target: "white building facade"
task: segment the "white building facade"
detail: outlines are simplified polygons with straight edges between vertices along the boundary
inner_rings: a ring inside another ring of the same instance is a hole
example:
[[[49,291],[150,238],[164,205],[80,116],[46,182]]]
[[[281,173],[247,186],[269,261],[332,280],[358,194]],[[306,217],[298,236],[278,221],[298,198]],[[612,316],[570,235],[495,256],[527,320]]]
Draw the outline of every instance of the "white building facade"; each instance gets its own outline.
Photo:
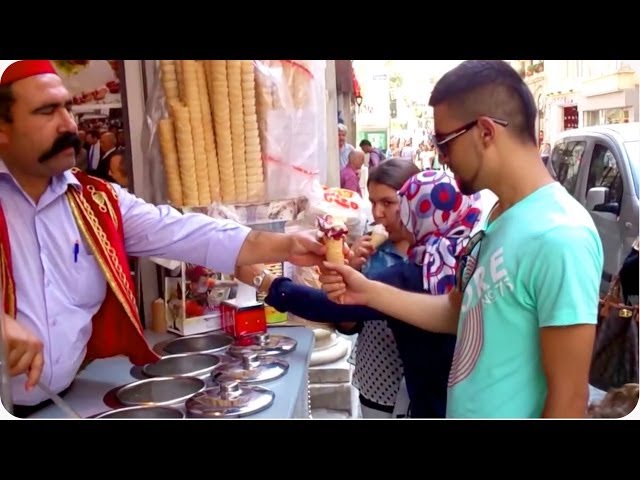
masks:
[[[544,131],[544,142],[553,142],[559,132],[577,127],[619,123],[640,122],[640,61],[626,60],[516,60],[509,63],[521,73],[533,93],[539,112],[539,130]]]

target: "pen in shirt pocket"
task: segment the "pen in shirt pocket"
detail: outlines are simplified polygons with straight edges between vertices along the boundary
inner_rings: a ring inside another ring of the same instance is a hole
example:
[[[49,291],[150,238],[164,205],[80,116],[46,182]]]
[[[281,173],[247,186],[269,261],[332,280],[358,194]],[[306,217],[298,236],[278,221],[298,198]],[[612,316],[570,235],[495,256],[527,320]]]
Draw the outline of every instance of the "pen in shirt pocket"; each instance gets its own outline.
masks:
[[[79,251],[79,241],[77,240],[76,239],[73,250],[74,259],[74,263],[77,263],[78,259]]]

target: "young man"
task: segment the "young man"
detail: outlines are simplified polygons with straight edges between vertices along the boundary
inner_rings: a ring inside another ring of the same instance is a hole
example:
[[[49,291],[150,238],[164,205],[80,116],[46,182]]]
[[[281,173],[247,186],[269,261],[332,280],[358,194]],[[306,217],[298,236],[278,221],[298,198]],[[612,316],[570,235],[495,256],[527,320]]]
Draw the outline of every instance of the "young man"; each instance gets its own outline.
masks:
[[[373,168],[377,166],[385,159],[385,156],[378,147],[373,147],[370,141],[364,138],[359,145],[361,149],[365,154],[369,154],[369,160],[368,167]]]
[[[469,194],[487,188],[498,196],[498,204],[484,232],[469,243],[469,254],[459,259],[459,285],[450,295],[432,296],[409,293],[367,280],[350,267],[330,265],[321,279],[324,288],[333,300],[367,305],[394,317],[431,331],[457,333],[457,345],[450,373],[447,415],[451,417],[585,417],[588,400],[588,376],[594,340],[603,258],[601,242],[588,212],[551,178],[540,159],[535,128],[536,107],[530,91],[518,74],[505,61],[465,61],[443,76],[433,90],[429,105],[434,107],[435,136],[432,140],[439,152],[441,161],[452,170],[463,193]]]
[[[12,384],[13,403],[19,407],[37,405],[48,397],[34,386],[41,380],[58,393],[70,386],[83,361],[125,354],[137,365],[155,361],[158,357],[144,341],[127,256],[158,256],[202,265],[223,272],[233,272],[238,265],[287,261],[307,265],[318,264],[324,256],[324,247],[310,236],[281,234],[253,231],[242,225],[197,214],[183,215],[168,206],[154,206],[128,193],[125,189],[72,169],[81,144],[76,125],[70,112],[71,97],[49,61],[24,60],[13,63],[0,72],[0,271],[5,313],[4,326]]]

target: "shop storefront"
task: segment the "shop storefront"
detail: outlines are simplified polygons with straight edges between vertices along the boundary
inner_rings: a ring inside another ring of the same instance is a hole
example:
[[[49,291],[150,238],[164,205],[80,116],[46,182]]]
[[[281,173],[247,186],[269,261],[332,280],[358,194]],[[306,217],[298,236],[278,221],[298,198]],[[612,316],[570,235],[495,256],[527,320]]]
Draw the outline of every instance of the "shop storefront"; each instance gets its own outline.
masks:
[[[550,143],[554,141],[556,135],[563,131],[580,127],[580,115],[579,96],[574,93],[568,94],[548,95],[547,100],[544,117],[544,124],[541,123],[541,128],[544,132],[546,141]]]
[[[582,102],[583,118],[583,122],[585,126],[603,125],[610,124],[627,123],[640,121],[640,116],[639,99],[640,95],[637,84],[636,87],[601,95],[586,96]]]

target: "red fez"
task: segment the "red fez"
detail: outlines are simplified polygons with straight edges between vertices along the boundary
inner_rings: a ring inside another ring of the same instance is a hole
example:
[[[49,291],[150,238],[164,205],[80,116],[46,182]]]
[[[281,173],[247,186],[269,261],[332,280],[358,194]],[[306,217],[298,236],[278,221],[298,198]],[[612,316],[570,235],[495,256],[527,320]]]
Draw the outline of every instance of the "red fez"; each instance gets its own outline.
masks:
[[[27,78],[35,75],[46,74],[58,74],[52,64],[49,60],[19,60],[9,65],[1,74],[0,85],[7,85],[19,80]]]

